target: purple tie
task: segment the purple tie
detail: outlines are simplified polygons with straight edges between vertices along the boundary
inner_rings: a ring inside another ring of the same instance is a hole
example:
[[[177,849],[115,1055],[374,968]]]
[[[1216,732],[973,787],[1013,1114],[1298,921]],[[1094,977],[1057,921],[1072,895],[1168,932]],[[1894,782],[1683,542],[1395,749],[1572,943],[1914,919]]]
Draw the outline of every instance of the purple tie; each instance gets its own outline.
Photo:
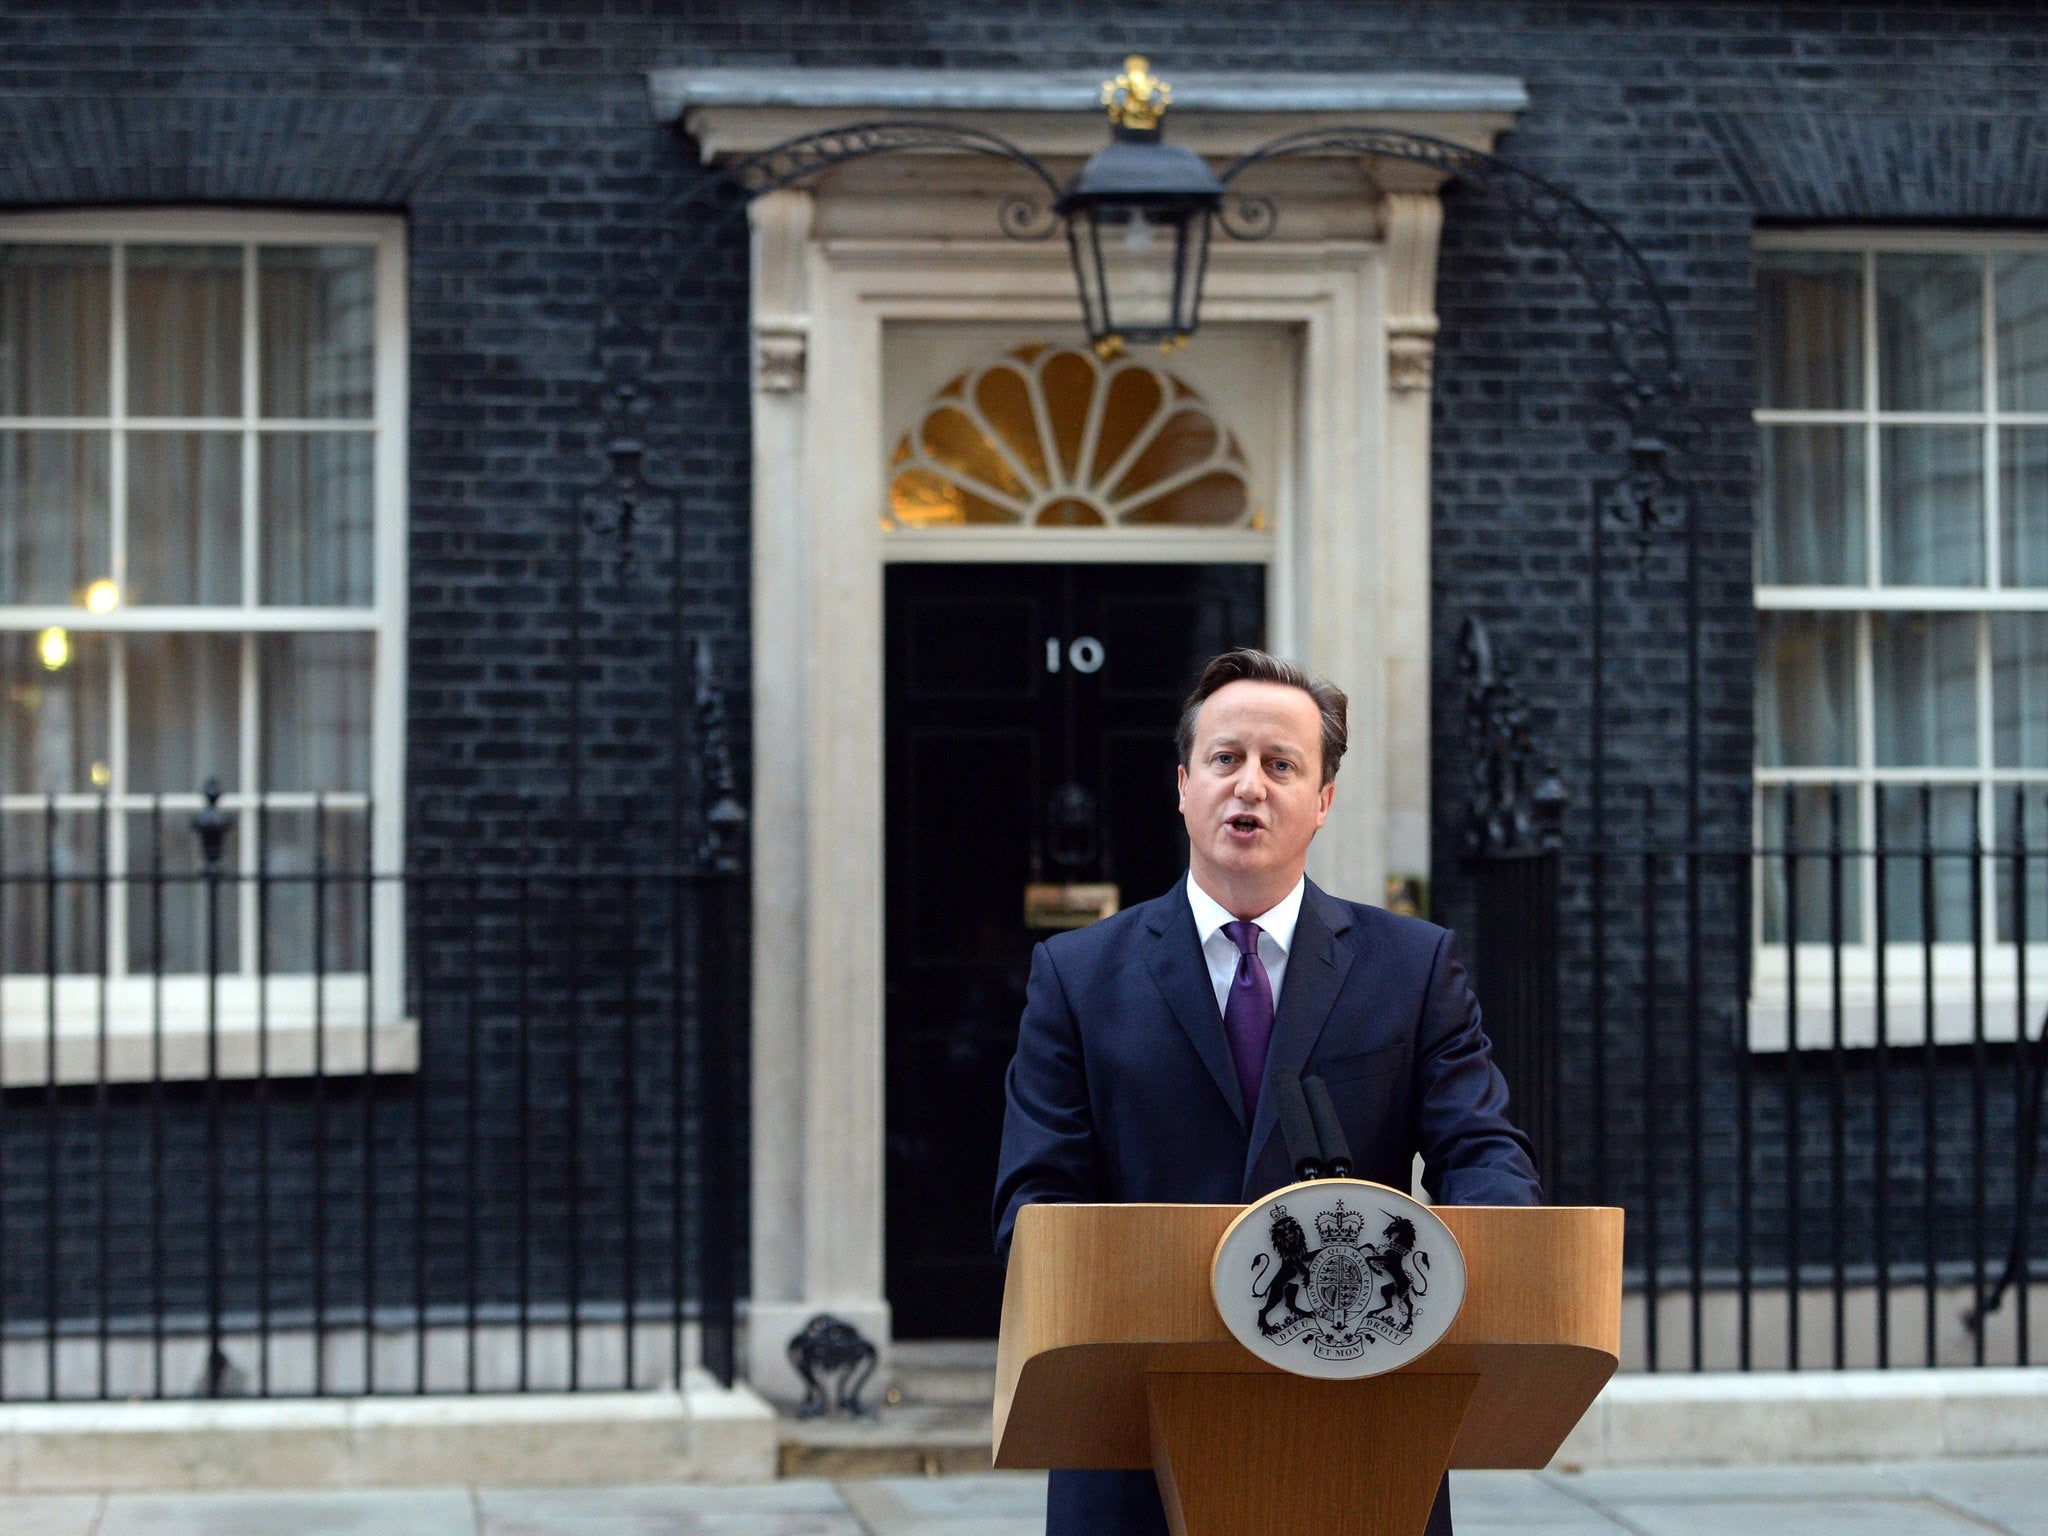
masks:
[[[1256,1112],[1275,1015],[1270,979],[1258,951],[1259,927],[1250,921],[1238,920],[1223,924],[1223,930],[1240,952],[1224,1009],[1223,1022],[1242,1091],[1246,1115],[1250,1119]]]

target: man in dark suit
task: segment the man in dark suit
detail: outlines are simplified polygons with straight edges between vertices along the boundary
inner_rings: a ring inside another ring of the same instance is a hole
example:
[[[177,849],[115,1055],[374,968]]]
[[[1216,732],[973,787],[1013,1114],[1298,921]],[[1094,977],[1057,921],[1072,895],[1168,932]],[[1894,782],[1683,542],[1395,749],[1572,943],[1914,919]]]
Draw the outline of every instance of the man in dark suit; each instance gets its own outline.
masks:
[[[1537,1204],[1541,1195],[1527,1140],[1506,1118],[1507,1094],[1448,931],[1329,895],[1304,879],[1307,848],[1327,816],[1346,739],[1345,695],[1267,653],[1240,649],[1214,659],[1189,700],[1178,731],[1180,806],[1190,842],[1190,876],[1163,896],[1037,946],[1012,1067],[995,1198],[997,1248],[1006,1257],[1018,1209],[1035,1201],[1246,1203],[1294,1181],[1272,1103],[1260,1099],[1268,1068],[1321,1075],[1335,1101],[1360,1177],[1406,1189],[1418,1152],[1432,1199],[1451,1204]],[[1165,1536],[1168,1527],[1150,1471],[1054,1471],[1048,1493],[1047,1536]],[[1448,1495],[1440,1490],[1429,1536],[1449,1536]]]

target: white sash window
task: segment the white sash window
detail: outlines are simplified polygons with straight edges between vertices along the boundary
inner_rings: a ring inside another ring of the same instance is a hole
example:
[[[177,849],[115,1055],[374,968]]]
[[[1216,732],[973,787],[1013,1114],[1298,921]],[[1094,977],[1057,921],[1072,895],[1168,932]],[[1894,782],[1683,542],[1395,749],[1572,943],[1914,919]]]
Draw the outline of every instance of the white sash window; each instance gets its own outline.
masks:
[[[2048,242],[2030,235],[1780,232],[1759,240],[1759,448],[1756,543],[1758,626],[1756,825],[1762,847],[1812,850],[1795,861],[1769,855],[1759,861],[1753,1044],[1782,1049],[1795,967],[1801,1044],[1830,1044],[1839,963],[1848,1045],[1875,1043],[1880,941],[1886,994],[1885,1039],[1902,1045],[1923,1039],[1931,991],[1936,1040],[1974,1039],[1980,1007],[1986,1039],[2035,1033],[2048,998]]]
[[[404,613],[404,257],[402,224],[391,218],[175,211],[0,219],[0,872],[0,1015],[5,1081],[75,1080],[97,1076],[103,1028],[109,1077],[201,1072],[210,965],[224,1073],[253,1072],[259,1016],[272,1072],[312,1069],[306,1034],[319,1017],[326,1070],[360,1069],[364,1024],[400,1025],[399,898],[362,877],[400,864]],[[234,821],[210,918],[192,820],[212,779]],[[393,1035],[378,1064],[398,1066],[409,1047]]]

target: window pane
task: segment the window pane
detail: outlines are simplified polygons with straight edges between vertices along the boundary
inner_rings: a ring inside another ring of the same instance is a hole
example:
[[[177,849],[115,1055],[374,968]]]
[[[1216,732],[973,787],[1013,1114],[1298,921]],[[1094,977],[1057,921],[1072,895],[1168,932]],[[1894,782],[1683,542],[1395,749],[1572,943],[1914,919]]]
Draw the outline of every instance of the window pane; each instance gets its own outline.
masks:
[[[1978,760],[1976,740],[1976,658],[1978,617],[1973,614],[1878,614],[1871,617],[1876,762],[1881,766],[1975,766]]]
[[[136,246],[128,249],[126,284],[128,365],[127,410],[131,416],[234,416],[242,409],[242,252],[234,246]]]
[[[1994,614],[1989,619],[1992,660],[1994,763],[2000,767],[2048,768],[2048,614]]]
[[[2000,579],[2003,586],[2048,586],[2048,429],[2005,428],[2000,431]]]
[[[1843,943],[1861,942],[1861,862],[1852,852],[1860,846],[1860,790],[1854,785],[1809,785],[1796,787],[1768,786],[1760,789],[1763,848],[1763,928],[1766,942],[1829,943],[1838,935]]]
[[[265,963],[272,972],[361,971],[368,962],[369,905],[366,881],[368,817],[361,810],[265,810],[262,820],[263,868],[272,878],[264,895],[263,934]]]
[[[1893,942],[1918,942],[1925,938],[1929,915],[1933,918],[1933,939],[1940,942],[1968,941],[1972,933],[1972,850],[1976,834],[1976,788],[1963,786],[1892,785],[1879,786],[1880,834],[1887,854],[1885,871],[1886,937]]]
[[[262,602],[276,604],[327,606],[364,606],[373,602],[372,549],[372,441],[367,433],[265,433],[261,442]]]
[[[1758,763],[1767,767],[1851,765],[1856,761],[1856,702],[1854,618],[1846,615],[1767,612],[1759,615],[1759,675],[1757,699]]]
[[[237,636],[201,634],[166,634],[125,636],[128,715],[127,787],[134,793],[188,793],[198,791],[210,777],[217,777],[226,791],[239,787],[239,689],[241,641]]]
[[[1883,581],[1895,585],[1976,586],[1984,583],[1982,488],[1982,432],[1974,427],[1900,426],[1881,430]]]
[[[2018,897],[2024,887],[2025,925],[2028,941],[2038,943],[2048,938],[2048,786],[2031,784],[2022,786],[1999,786],[1994,792],[1995,848],[2006,856],[1990,865],[1996,871],[1999,942],[2012,942],[2018,923]]]
[[[1877,260],[1877,314],[1881,408],[1888,410],[1978,411],[1984,408],[1982,388],[1982,259],[1973,255],[1878,255]]]
[[[1765,426],[1760,429],[1760,475],[1757,492],[1760,580],[1763,584],[1861,584],[1867,580],[1865,497],[1864,430],[1853,426]]]
[[[107,411],[110,310],[109,251],[102,246],[0,245],[0,415],[104,415]]]
[[[103,636],[59,630],[53,632],[0,634],[0,682],[4,682],[4,729],[0,729],[0,791],[25,794],[89,793],[98,788],[93,770],[109,761],[108,645]]]
[[[103,886],[97,877],[109,866],[104,813],[100,808],[82,811],[41,809],[0,814],[0,835],[5,871],[16,878],[0,887],[0,969],[13,974],[56,972],[60,974],[98,973],[104,966]],[[41,1066],[41,1046],[33,1059]]]
[[[129,878],[127,882],[128,964],[133,972],[202,973],[209,962],[208,923],[216,925],[218,965],[223,972],[239,968],[239,919],[238,882],[232,877],[219,882],[214,900],[209,901],[198,837],[191,828],[192,810],[183,808],[131,813],[127,819]],[[243,815],[238,815],[226,841],[224,867],[231,875],[238,865],[237,838],[243,834]]]
[[[1856,409],[1863,403],[1862,257],[1853,253],[1811,252],[1767,252],[1758,254],[1760,403],[1767,408]]]
[[[373,250],[367,246],[265,248],[259,252],[259,337],[262,413],[271,417],[369,417],[372,405],[375,268]]]
[[[267,791],[367,791],[370,786],[372,636],[352,634],[276,634],[258,639],[263,723],[263,784]]]
[[[108,434],[101,432],[12,432],[0,432],[0,603],[72,604],[90,582],[110,574],[108,463]]]
[[[129,600],[137,603],[235,605],[242,601],[241,522],[241,441],[236,434],[136,432],[129,434],[126,529]]]
[[[1996,310],[1999,408],[2006,411],[2048,411],[2048,255],[2003,255],[1995,261]]]

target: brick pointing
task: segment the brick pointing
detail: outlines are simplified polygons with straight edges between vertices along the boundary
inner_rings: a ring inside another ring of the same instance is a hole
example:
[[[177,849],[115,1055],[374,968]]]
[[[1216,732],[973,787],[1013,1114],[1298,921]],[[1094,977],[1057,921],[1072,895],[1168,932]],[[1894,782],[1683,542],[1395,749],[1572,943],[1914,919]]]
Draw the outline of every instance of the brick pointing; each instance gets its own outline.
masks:
[[[1196,9],[1117,0],[978,7],[940,0],[876,7],[857,0],[454,4],[285,0],[85,5],[49,0],[0,11],[0,206],[187,202],[402,209],[411,240],[409,811],[412,856],[433,866],[487,843],[558,868],[585,842],[660,841],[679,758],[670,715],[672,624],[712,637],[744,697],[747,631],[745,250],[736,234],[681,272],[644,264],[650,243],[679,238],[659,212],[700,177],[693,150],[650,122],[642,73],[653,66],[715,63],[1087,69],[1145,50],[1160,68],[1437,70],[1519,74],[1532,100],[1501,152],[1574,190],[1638,243],[1672,297],[1691,387],[1678,453],[1696,519],[1705,834],[1724,846],[1747,839],[1751,725],[1752,232],[1758,219],[2040,219],[2048,167],[2038,117],[2048,76],[2048,24],[2035,8],[1982,5],[1397,3],[1393,0],[1222,0]],[[1456,850],[1463,767],[1453,653],[1458,622],[1479,612],[1512,655],[1574,795],[1573,841],[1588,836],[1588,487],[1617,469],[1619,441],[1596,405],[1606,369],[1585,297],[1554,253],[1499,205],[1453,190],[1442,250],[1434,464],[1436,891],[1442,916],[1470,921]],[[1613,821],[1674,828],[1686,639],[1678,537],[1636,546],[1608,531],[1608,745]],[[669,302],[649,465],[671,499],[642,522],[629,563],[588,522],[603,509],[592,340],[608,285],[635,303]],[[1735,879],[1705,912],[1712,962],[1701,1009],[1709,1111],[1730,1103],[1742,914]],[[1610,1131],[1618,1147],[1676,1102],[1681,1010],[1665,1010],[1662,1061],[1645,1096],[1640,1051],[1614,1044]],[[592,821],[567,820],[571,540],[585,549],[583,751],[573,766]],[[40,1219],[39,1112],[23,1104],[8,1113],[6,1211],[16,1233]],[[1586,1057],[1582,951],[1571,956],[1567,1059]],[[1575,1155],[1554,1181],[1566,1198],[1592,1194],[1588,1162]],[[1734,1149],[1719,1138],[1706,1151],[1712,1188],[1732,1185]],[[1732,1216],[1717,1194],[1707,1238],[1725,1254]],[[15,1315],[40,1303],[18,1272],[7,1279]],[[1568,920],[1583,922],[1587,874],[1567,892]],[[1619,1167],[1606,1195],[1640,1196],[1633,1171]],[[1917,1165],[1909,1128],[1899,1132],[1901,1180]],[[2010,1131],[2010,1104],[1994,1095],[1991,1136]],[[1867,1109],[1852,1106],[1850,1133],[1867,1150]],[[1567,1124],[1591,1113],[1580,1073]],[[1965,1109],[1949,1076],[1944,1119]],[[402,1180],[404,1146],[381,1162]]]

